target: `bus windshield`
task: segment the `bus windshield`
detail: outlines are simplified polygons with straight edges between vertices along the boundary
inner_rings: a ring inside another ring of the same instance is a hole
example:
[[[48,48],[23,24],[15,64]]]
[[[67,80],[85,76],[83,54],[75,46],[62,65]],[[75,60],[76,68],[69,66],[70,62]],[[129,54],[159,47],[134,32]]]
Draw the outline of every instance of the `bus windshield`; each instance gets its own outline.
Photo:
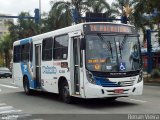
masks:
[[[115,35],[97,34],[88,34],[90,35],[86,35],[86,68],[91,71],[110,72],[120,72],[135,71],[140,69],[141,65],[140,48],[138,36],[129,35],[125,34],[121,35]]]

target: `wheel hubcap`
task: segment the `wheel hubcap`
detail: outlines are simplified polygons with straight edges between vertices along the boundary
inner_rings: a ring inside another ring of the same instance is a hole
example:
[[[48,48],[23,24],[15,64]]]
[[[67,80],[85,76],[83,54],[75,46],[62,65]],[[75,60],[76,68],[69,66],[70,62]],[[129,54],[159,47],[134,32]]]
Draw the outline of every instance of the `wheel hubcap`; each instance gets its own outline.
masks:
[[[69,90],[68,86],[64,86],[63,93],[64,98],[66,101],[69,97]]]
[[[28,91],[27,83],[25,83],[25,87],[23,88],[25,88],[25,92],[29,92]]]

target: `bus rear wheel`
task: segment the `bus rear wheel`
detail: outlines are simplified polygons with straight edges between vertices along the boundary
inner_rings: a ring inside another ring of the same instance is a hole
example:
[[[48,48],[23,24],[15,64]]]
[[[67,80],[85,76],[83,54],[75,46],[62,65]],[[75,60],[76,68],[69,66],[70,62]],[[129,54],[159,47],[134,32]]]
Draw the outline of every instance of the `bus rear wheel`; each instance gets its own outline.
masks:
[[[65,81],[61,84],[61,88],[60,93],[62,101],[69,104],[72,102],[72,99],[70,95],[69,86],[67,82],[68,81]]]
[[[29,81],[27,77],[24,77],[23,85],[24,91],[26,95],[31,95],[31,91],[32,92],[30,88],[29,87]]]

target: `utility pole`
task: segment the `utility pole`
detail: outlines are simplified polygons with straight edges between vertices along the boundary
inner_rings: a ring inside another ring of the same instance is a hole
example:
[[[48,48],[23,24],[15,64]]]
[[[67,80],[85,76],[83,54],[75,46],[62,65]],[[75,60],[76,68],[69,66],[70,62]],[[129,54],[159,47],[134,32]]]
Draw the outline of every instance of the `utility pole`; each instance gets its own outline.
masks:
[[[39,21],[41,25],[41,1],[42,0],[39,0],[39,19],[40,21]]]
[[[41,32],[41,0],[39,0],[39,22],[40,34]]]

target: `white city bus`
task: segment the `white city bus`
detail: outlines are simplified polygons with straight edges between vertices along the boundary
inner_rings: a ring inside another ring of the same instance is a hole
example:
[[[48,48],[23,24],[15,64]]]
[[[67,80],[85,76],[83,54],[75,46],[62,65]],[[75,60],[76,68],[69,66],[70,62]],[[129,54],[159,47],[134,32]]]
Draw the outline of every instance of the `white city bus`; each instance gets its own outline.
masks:
[[[30,94],[33,90],[44,91],[54,93],[58,93],[61,97],[64,102],[70,103],[72,97],[87,98],[109,98],[110,100],[114,100],[119,97],[134,95],[141,95],[143,90],[142,65],[139,37],[134,27],[130,25],[113,23],[103,22],[92,22],[87,23],[83,23],[64,28],[46,33],[31,37],[16,41],[13,45],[14,49],[13,58],[13,79],[15,84],[24,87],[25,94]]]

